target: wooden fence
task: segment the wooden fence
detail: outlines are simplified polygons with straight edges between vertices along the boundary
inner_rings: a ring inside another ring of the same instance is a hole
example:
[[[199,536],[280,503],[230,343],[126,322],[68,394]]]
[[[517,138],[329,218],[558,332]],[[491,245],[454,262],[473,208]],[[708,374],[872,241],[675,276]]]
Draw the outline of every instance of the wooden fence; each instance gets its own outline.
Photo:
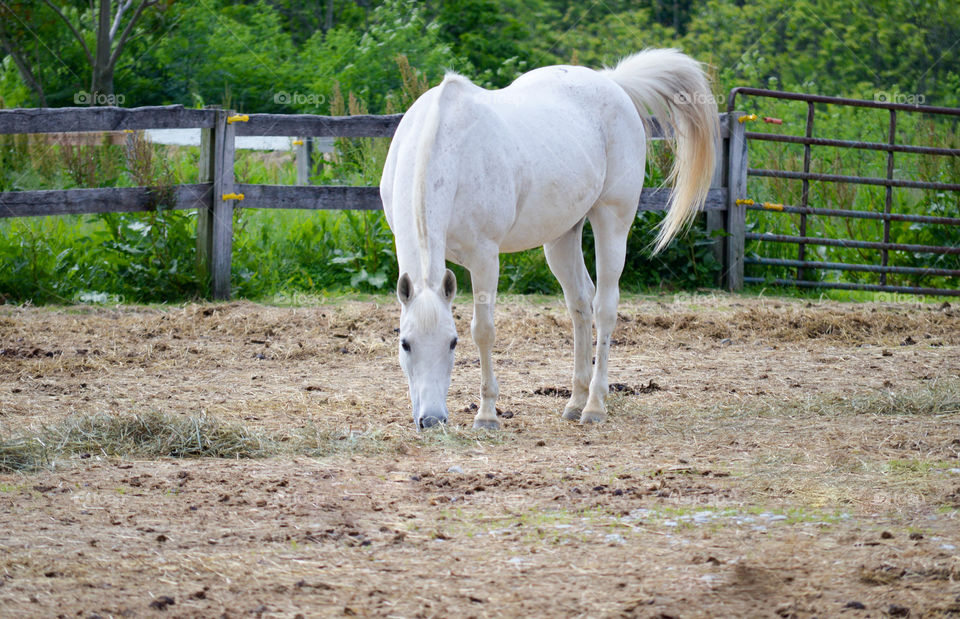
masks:
[[[216,299],[230,298],[233,208],[332,209],[382,210],[378,187],[244,184],[234,182],[235,136],[357,137],[392,137],[402,115],[373,116],[369,115],[336,117],[304,114],[240,114],[220,109],[189,109],[179,106],[130,108],[102,107],[80,108],[45,108],[0,110],[0,134],[27,134],[187,128],[201,128],[201,148],[198,183],[176,185],[172,208],[198,210],[197,237],[198,258],[210,279],[211,296]],[[717,240],[716,251],[724,266],[721,285],[733,291],[742,288],[745,208],[736,201],[746,197],[747,148],[739,112],[720,115],[722,140],[718,147],[718,163],[705,207],[708,231],[722,230],[726,233]],[[0,192],[0,217],[16,217],[146,211],[152,209],[151,187],[134,187]],[[668,187],[644,189],[638,206],[641,211],[664,211],[669,195]]]

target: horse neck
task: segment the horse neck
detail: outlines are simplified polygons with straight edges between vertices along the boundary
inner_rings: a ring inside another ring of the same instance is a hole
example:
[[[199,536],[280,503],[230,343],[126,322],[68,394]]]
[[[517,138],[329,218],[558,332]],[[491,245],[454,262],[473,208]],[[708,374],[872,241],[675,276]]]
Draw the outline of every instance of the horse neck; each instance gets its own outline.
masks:
[[[452,219],[458,179],[457,158],[443,154],[442,143],[446,140],[458,140],[462,126],[472,123],[472,118],[463,114],[462,107],[468,104],[463,95],[472,89],[481,90],[460,75],[448,74],[442,83],[417,100],[405,116],[402,125],[409,122],[414,131],[406,139],[393,142],[399,146],[394,173],[392,204],[394,222],[390,223],[396,239],[397,257],[401,274],[407,273],[417,285],[438,289],[444,275],[447,231]]]
[[[414,224],[414,236],[416,240],[419,275],[414,281],[422,281],[426,287],[439,287],[445,268],[445,247],[446,227],[449,220],[449,213],[445,211],[453,203],[452,185],[443,183],[444,177],[455,178],[452,159],[448,157],[436,161],[432,153],[437,149],[444,118],[453,108],[462,88],[470,85],[468,80],[454,74],[447,74],[441,84],[436,88],[421,129],[421,137],[413,160],[412,217]]]

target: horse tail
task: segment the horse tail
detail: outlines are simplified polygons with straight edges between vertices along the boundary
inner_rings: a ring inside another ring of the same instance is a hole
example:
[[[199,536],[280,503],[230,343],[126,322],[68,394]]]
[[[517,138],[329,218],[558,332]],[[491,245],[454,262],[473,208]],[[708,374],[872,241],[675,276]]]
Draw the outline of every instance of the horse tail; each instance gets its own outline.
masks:
[[[675,49],[648,49],[624,58],[613,69],[607,68],[601,72],[621,87],[631,99],[641,117],[647,122],[652,115],[671,128],[675,137],[675,160],[667,180],[674,186],[669,202],[667,215],[661,223],[654,245],[654,253],[661,251],[678,233],[688,227],[706,199],[715,167],[715,143],[719,138],[719,126],[717,110],[707,76],[698,62]]]

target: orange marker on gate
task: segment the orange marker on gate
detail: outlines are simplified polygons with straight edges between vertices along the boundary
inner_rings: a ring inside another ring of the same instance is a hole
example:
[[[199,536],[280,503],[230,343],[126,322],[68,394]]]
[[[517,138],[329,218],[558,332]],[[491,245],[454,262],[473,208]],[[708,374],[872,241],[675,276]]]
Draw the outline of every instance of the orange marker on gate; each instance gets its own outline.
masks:
[[[748,114],[737,118],[740,123],[755,121],[761,119],[766,123],[780,125],[784,124],[783,123],[782,119],[777,118],[773,117],[761,117],[755,114]]]

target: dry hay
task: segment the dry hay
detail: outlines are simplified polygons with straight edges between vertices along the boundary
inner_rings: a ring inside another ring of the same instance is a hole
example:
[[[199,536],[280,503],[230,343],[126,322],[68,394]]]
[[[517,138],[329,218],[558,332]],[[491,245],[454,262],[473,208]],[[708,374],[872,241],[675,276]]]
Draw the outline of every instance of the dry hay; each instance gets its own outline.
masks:
[[[960,527],[960,316],[949,306],[819,303],[712,295],[667,302],[637,298],[624,301],[612,355],[609,423],[583,430],[558,418],[570,371],[570,324],[557,298],[507,299],[499,311],[497,358],[504,431],[492,434],[469,430],[478,374],[475,348],[463,336],[451,391],[451,428],[415,434],[396,357],[396,304],[389,298],[292,308],[240,303],[159,308],[0,308],[0,439],[47,445],[47,467],[35,473],[0,473],[0,607],[15,615],[148,615],[163,609],[175,616],[247,615],[476,616],[947,616],[958,613]],[[242,460],[157,458],[190,444],[191,427],[229,447],[255,438]],[[96,450],[83,436],[105,447],[116,436],[137,436],[131,447]],[[468,334],[469,308],[457,304],[458,330]]]

